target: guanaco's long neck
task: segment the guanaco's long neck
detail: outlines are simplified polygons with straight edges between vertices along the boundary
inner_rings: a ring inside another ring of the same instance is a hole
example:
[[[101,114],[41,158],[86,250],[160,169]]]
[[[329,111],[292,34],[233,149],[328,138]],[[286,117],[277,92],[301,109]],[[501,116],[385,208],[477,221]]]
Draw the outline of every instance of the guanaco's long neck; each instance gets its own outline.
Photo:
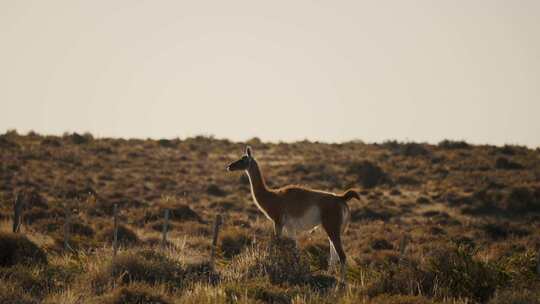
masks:
[[[252,162],[247,172],[250,182],[253,194],[259,203],[263,203],[261,199],[265,194],[269,193],[269,190],[265,182],[264,178],[257,162],[252,158]]]

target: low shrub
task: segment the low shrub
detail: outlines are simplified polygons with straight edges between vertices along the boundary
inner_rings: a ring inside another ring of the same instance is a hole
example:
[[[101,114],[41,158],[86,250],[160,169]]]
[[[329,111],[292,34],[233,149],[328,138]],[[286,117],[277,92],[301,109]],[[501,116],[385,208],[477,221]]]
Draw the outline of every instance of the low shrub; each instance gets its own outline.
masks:
[[[498,157],[496,160],[495,164],[495,168],[497,169],[506,170],[521,170],[526,168],[522,165],[516,162],[512,161],[505,157]]]
[[[429,273],[422,269],[420,267],[417,263],[395,263],[387,262],[378,266],[378,271],[371,274],[373,281],[368,284],[367,293],[371,298],[379,295],[386,294],[394,295],[399,294],[408,295],[429,294],[433,289],[432,283],[434,278]]]
[[[355,162],[351,164],[347,172],[350,174],[355,174],[359,183],[365,188],[372,188],[379,185],[390,182],[386,173],[378,166],[370,161],[365,160],[363,161]]]
[[[395,247],[392,244],[385,239],[375,239],[371,241],[370,246],[372,249],[377,250],[391,250]]]
[[[356,209],[351,212],[351,221],[359,221],[366,220],[371,221],[378,220],[387,221],[399,214],[399,211],[392,208],[387,208],[381,207],[377,209],[369,207],[361,207],[363,208]]]
[[[140,243],[140,240],[137,234],[133,230],[128,227],[124,225],[119,225],[118,227],[117,240],[120,246],[127,246],[134,245]],[[97,238],[98,240],[112,244],[114,237],[114,226],[107,226],[102,230],[98,232]]]
[[[293,294],[287,291],[271,285],[263,281],[255,281],[244,284],[240,284],[230,283],[225,287],[225,291],[228,301],[232,303],[240,302],[246,298],[264,303],[283,304],[292,304]]]
[[[315,274],[310,276],[307,282],[308,285],[314,290],[321,294],[324,294],[328,292],[336,287],[338,282],[335,277],[329,275],[321,274]]]
[[[18,264],[25,264],[29,265],[42,264],[47,264],[47,257],[44,251],[26,237],[24,235],[4,232],[0,232],[0,266],[12,266]]]
[[[210,184],[207,188],[206,190],[207,194],[214,196],[222,197],[227,195],[227,192],[222,189],[222,188],[215,184]]]
[[[179,262],[153,250],[141,250],[139,251],[130,251],[121,253],[112,261],[107,262],[94,272],[89,274],[88,282],[93,290],[98,294],[103,293],[111,284],[111,275],[118,284],[125,285],[137,282],[143,282],[151,285],[160,284],[164,284],[169,288],[174,289],[178,289],[182,287],[184,282],[183,278],[184,272]]]
[[[247,233],[242,230],[236,229],[230,229],[223,232],[220,238],[220,248],[221,252],[225,258],[229,259],[239,254],[247,247],[252,245],[253,241],[251,237]]]
[[[161,139],[157,140],[157,142],[160,147],[169,148],[176,148],[178,143],[178,141],[175,141],[167,139]]]
[[[79,145],[86,144],[92,141],[93,140],[93,136],[89,133],[84,133],[86,134],[81,135],[75,132],[70,135],[64,135],[64,138],[68,138],[73,144]]]
[[[484,224],[480,227],[485,232],[487,236],[494,240],[500,240],[508,238],[510,236],[514,236],[521,237],[529,235],[530,231],[520,227],[518,227],[508,222],[492,222]]]
[[[522,252],[517,252],[513,251],[502,257],[497,261],[499,265],[509,277],[512,286],[516,287],[530,287],[530,284],[537,281],[538,254],[532,250],[526,250]]]
[[[24,265],[17,265],[7,268],[0,268],[0,280],[6,282],[10,282],[15,284],[19,287],[27,294],[37,298],[42,297],[47,292],[48,284],[51,282],[48,282],[44,267],[39,266],[35,267]]]
[[[416,201],[417,204],[421,204],[423,205],[431,203],[431,200],[428,198],[424,196],[421,196],[417,198]]]
[[[241,254],[233,258],[230,267],[234,270],[229,273],[230,279],[235,280],[240,280],[251,279],[259,277],[267,277],[272,284],[304,284],[308,281],[311,274],[309,262],[296,247],[294,240],[285,238],[277,239],[273,238],[266,245],[262,245],[245,251]]]
[[[328,268],[329,254],[330,247],[328,243],[313,243],[306,246],[302,250],[304,255],[306,255],[312,268],[316,270],[324,270]]]
[[[405,156],[412,157],[422,156],[426,156],[430,155],[430,151],[425,147],[425,145],[417,143],[404,143],[406,144],[402,144],[399,153],[400,153]]]
[[[398,294],[407,295],[421,295],[433,297],[440,299],[455,298],[466,298],[483,303],[489,300],[498,288],[506,286],[511,278],[497,263],[486,261],[481,261],[474,258],[473,252],[470,248],[463,246],[440,248],[430,254],[429,258],[421,263],[410,261],[403,263],[386,263],[373,275],[375,279],[369,284],[368,295],[372,297],[384,294],[394,295]]]
[[[463,141],[444,140],[438,143],[438,145],[439,148],[450,150],[461,149],[468,149],[471,147],[467,142]]]
[[[457,246],[459,247],[443,249],[436,251],[429,260],[428,267],[428,271],[437,283],[436,288],[430,292],[439,297],[470,298],[480,302],[487,302],[498,288],[505,285],[509,280],[509,276],[496,264],[489,262],[480,261],[474,258],[473,253],[469,248],[461,246]]]
[[[174,303],[169,297],[150,285],[139,283],[135,283],[127,286],[124,286],[110,293],[96,299],[94,299],[93,303],[106,304],[143,304],[147,303],[158,304],[167,304]]]
[[[175,222],[192,221],[196,221],[201,223],[205,223],[205,222],[200,215],[187,205],[179,202],[165,200],[161,202],[156,206],[148,209],[143,212],[140,217],[140,222],[143,223],[154,222],[163,220],[164,216],[164,210],[169,210],[169,219]]]
[[[13,282],[7,281],[3,281],[0,285],[0,303],[19,304],[36,304],[40,302],[24,291],[22,287]]]
[[[189,264],[185,266],[184,276],[184,280],[191,283],[202,282],[208,284],[214,285],[220,282],[221,278],[219,274],[214,269],[209,262],[201,262],[197,263]]]
[[[525,187],[516,187],[511,190],[508,194],[505,200],[505,204],[504,208],[509,211],[515,213],[523,213],[536,212],[540,211],[540,189],[533,189]]]
[[[527,289],[522,289],[518,290],[514,289],[506,289],[497,292],[493,298],[487,303],[492,304],[540,304],[540,290],[538,289],[533,290]]]
[[[431,300],[421,296],[405,295],[381,295],[371,299],[370,303],[385,304],[430,304],[435,303]]]

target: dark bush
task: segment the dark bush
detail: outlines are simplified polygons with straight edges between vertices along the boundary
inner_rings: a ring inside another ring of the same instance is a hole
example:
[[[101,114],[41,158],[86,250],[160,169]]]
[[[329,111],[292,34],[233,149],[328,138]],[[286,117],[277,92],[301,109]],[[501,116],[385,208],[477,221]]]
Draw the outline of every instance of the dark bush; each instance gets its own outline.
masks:
[[[0,268],[0,281],[8,281],[13,283],[20,287],[28,294],[35,297],[42,297],[48,290],[51,283],[46,275],[46,271],[42,264],[37,267],[31,267],[34,265],[26,265],[20,264],[10,267]]]
[[[523,289],[517,289],[511,288],[513,289],[507,289],[499,291],[496,294],[488,303],[491,304],[540,304],[540,290],[536,289],[535,290]]]
[[[51,137],[46,137],[41,141],[41,145],[43,146],[54,147],[61,147],[62,145],[61,141],[55,138]]]
[[[144,304],[148,303],[155,304],[169,304],[173,302],[163,295],[157,293],[153,287],[148,285],[139,283],[126,286],[120,288],[110,294],[104,296],[97,299],[94,303],[113,304]]]
[[[8,280],[4,281],[4,279],[0,285],[0,303],[13,304],[37,304],[41,302],[33,298],[32,296],[25,292],[23,288],[17,284]]]
[[[452,297],[456,298],[465,297],[470,298],[483,303],[490,299],[498,287],[504,286],[510,278],[493,263],[480,261],[474,258],[472,250],[461,246],[455,248],[451,248],[441,249],[435,252],[429,260],[428,270],[439,283],[435,296],[444,297]]]
[[[71,223],[70,228],[71,233],[87,237],[93,237],[95,232],[93,228],[79,221],[78,221]]]
[[[234,303],[238,302],[238,299],[246,296],[250,299],[256,300],[254,301],[248,301],[247,304],[252,302],[257,303],[286,304],[292,304],[292,299],[291,295],[275,286],[262,283],[263,282],[249,282],[246,284],[230,284],[224,288],[228,299],[228,303]]]
[[[508,238],[510,236],[524,237],[530,234],[530,231],[523,228],[518,227],[507,222],[502,222],[500,223],[487,223],[481,226],[481,227],[490,238],[494,240],[500,240]]]
[[[186,205],[180,204],[176,204],[167,209],[171,210],[170,211],[170,219],[174,221],[187,221],[191,220],[196,221],[203,223],[204,223],[203,219],[193,210],[188,206]]]
[[[351,221],[372,220],[378,220],[387,221],[391,218],[397,215],[396,211],[389,209],[374,209],[367,207],[363,207],[358,209],[354,209],[351,213]]]
[[[269,245],[268,251],[269,253],[268,258],[264,266],[264,270],[273,284],[280,284],[286,282],[292,284],[298,284],[305,283],[309,278],[310,271],[307,260],[303,259],[300,252],[296,246],[294,240],[283,238],[281,239],[272,239]]]
[[[379,272],[375,275],[375,279],[368,288],[368,295],[375,296],[383,294],[392,295],[423,295],[441,299],[456,298],[467,298],[482,303],[490,299],[498,288],[505,286],[509,281],[509,276],[495,263],[475,259],[470,248],[459,246],[440,248],[430,254],[426,262],[421,264],[414,261],[408,261],[407,263],[383,264]]]
[[[467,142],[463,141],[456,141],[448,140],[444,140],[438,143],[438,145],[439,148],[450,150],[461,149],[467,149],[471,147]]]
[[[416,186],[421,184],[421,181],[414,177],[409,175],[399,175],[394,179],[396,184],[401,185]]]
[[[522,165],[516,162],[514,162],[505,157],[500,157],[496,159],[495,166],[496,169],[507,170],[521,170],[526,168]]]
[[[424,196],[421,196],[417,198],[416,203],[419,204],[427,204],[431,203],[431,200],[428,198]]]
[[[158,140],[158,145],[162,147],[169,148],[174,148],[178,145],[176,143],[170,140],[166,139],[162,139]]]
[[[406,143],[401,146],[400,153],[403,155],[410,157],[422,156],[426,156],[430,155],[430,151],[424,146],[426,145],[415,143]]]
[[[328,268],[329,252],[330,248],[328,243],[316,243],[310,244],[304,247],[303,251],[307,256],[309,260],[310,265],[316,269],[323,270]]]
[[[236,230],[228,230],[223,233],[221,237],[220,248],[222,253],[225,258],[231,258],[241,253],[248,246],[252,245],[253,241],[251,237],[246,233],[240,230],[234,229]]]
[[[384,239],[375,239],[371,241],[370,246],[372,249],[377,250],[390,250],[394,248],[394,247],[391,243]]]
[[[72,133],[74,134],[69,135],[69,138],[72,143],[77,145],[86,144],[93,140],[93,136],[91,134],[87,133],[81,135],[77,133]]]
[[[0,148],[7,149],[17,149],[19,148],[19,144],[16,144],[18,143],[12,141],[4,136],[0,136]]]
[[[373,298],[372,301],[368,302],[370,304],[427,304],[435,304],[438,302],[434,302],[427,298],[421,296],[403,295],[380,295]]]
[[[528,150],[528,148],[524,146],[510,145],[507,144],[502,147],[498,148],[497,149],[498,152],[504,155],[511,156],[518,154],[523,154],[527,152]]]
[[[227,195],[226,191],[222,190],[218,185],[214,184],[210,184],[207,188],[206,192],[210,195],[219,197]]]
[[[337,285],[337,281],[335,277],[327,275],[321,274],[316,274],[310,276],[307,283],[313,289],[322,294],[323,294],[333,289]]]
[[[26,264],[30,265],[39,264],[47,264],[47,257],[44,251],[23,235],[19,234],[0,232],[0,266],[12,266],[18,264]]]
[[[367,294],[372,297],[386,294],[387,295],[398,295],[396,294],[407,295],[431,294],[433,289],[433,277],[416,263],[410,262],[412,263],[385,263],[380,265],[381,269],[374,275],[374,279],[368,287]]]
[[[286,284],[297,285],[307,283],[311,274],[309,262],[296,246],[295,241],[287,238],[279,238],[281,239],[271,238],[268,243],[262,244],[259,247],[252,250],[246,250],[240,255],[232,259],[232,267],[235,271],[231,274],[233,280],[250,280],[255,278],[266,277],[273,284]]]
[[[386,173],[378,166],[368,161],[365,160],[357,162],[351,164],[348,170],[348,174],[355,174],[359,183],[365,188],[372,188],[381,184],[388,183],[389,179]]]
[[[538,189],[534,190],[530,188],[524,187],[516,187],[511,190],[507,196],[505,203],[505,209],[511,212],[517,213],[521,213],[536,212],[540,211],[540,190]]]
[[[389,192],[390,195],[395,196],[400,196],[402,194],[400,190],[395,188],[393,189]]]
[[[152,285],[163,283],[169,287],[174,289],[178,289],[182,287],[184,283],[183,277],[184,273],[180,263],[156,251],[150,250],[141,250],[139,251],[130,251],[121,253],[115,258],[113,262],[109,262],[93,276],[89,278],[89,282],[95,292],[99,294],[106,290],[106,287],[110,285],[111,281],[111,273],[116,282],[123,285],[127,285],[139,282],[143,282]]]
[[[201,262],[199,263],[189,264],[185,266],[184,277],[185,282],[199,282],[208,283],[214,285],[220,282],[220,275],[214,269],[209,262]]]
[[[125,225],[119,225],[118,228],[117,240],[120,245],[125,246],[134,245],[140,242],[140,240],[136,233]],[[112,243],[114,238],[114,226],[108,226],[97,234],[97,239],[104,242]]]

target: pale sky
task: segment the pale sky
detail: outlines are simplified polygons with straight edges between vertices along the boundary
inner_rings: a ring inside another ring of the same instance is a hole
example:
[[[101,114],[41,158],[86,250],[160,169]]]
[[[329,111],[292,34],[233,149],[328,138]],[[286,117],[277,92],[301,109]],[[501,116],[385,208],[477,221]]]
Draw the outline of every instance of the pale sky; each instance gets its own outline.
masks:
[[[21,134],[31,130],[44,134],[61,134],[67,131],[90,132],[99,137],[171,138],[202,134],[242,141],[257,136],[263,140],[286,141],[307,139],[331,142],[358,139],[368,142],[389,140],[437,142],[446,138],[479,143],[540,146],[540,1],[495,0],[427,1],[140,1],[54,1],[0,0],[0,133],[16,128]]]

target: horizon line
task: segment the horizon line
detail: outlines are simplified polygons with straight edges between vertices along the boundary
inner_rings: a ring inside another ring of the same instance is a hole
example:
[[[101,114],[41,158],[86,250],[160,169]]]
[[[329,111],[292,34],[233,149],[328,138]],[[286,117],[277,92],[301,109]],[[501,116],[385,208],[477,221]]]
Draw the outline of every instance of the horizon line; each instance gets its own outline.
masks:
[[[161,137],[151,136],[132,137],[120,136],[110,136],[97,134],[87,131],[65,131],[61,134],[57,133],[41,133],[34,130],[28,130],[25,132],[20,132],[15,128],[7,128],[0,136],[5,136],[14,133],[19,136],[29,136],[33,135],[43,137],[63,137],[75,134],[83,136],[90,136],[94,139],[111,139],[134,140],[151,140],[156,141],[165,139],[168,140],[173,140],[177,139],[182,141],[187,139],[201,137],[216,140],[226,140],[234,144],[239,144],[257,140],[264,144],[281,144],[279,143],[291,144],[304,142],[326,144],[339,144],[356,143],[370,145],[380,145],[392,142],[400,144],[408,144],[412,143],[436,146],[446,141],[456,143],[463,142],[472,146],[476,146],[480,147],[484,146],[501,147],[507,146],[522,147],[532,150],[536,150],[540,149],[540,145],[532,146],[525,144],[512,143],[496,144],[485,142],[481,143],[464,139],[448,138],[443,138],[437,141],[419,141],[412,139],[403,139],[391,138],[378,141],[366,141],[360,138],[353,138],[346,140],[336,141],[305,138],[301,139],[279,140],[270,140],[255,136],[242,140],[236,140],[231,138],[218,136],[213,134],[203,133],[180,136],[180,135],[169,137],[165,136]]]

